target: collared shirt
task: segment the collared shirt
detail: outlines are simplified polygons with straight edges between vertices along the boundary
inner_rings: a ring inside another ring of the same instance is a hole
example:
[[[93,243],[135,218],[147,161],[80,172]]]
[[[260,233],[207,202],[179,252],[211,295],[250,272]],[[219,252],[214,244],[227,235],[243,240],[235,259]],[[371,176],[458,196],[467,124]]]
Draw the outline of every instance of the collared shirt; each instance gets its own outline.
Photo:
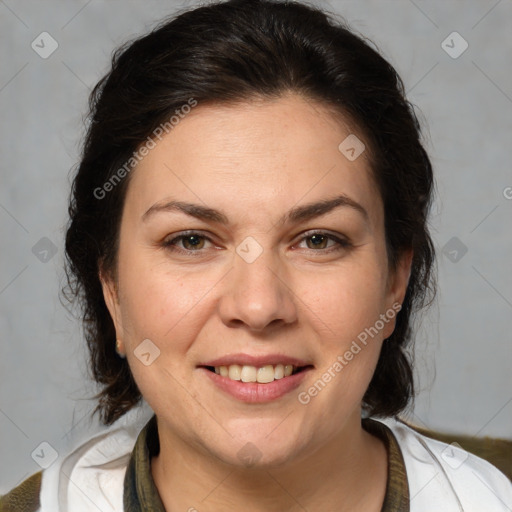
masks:
[[[166,512],[151,474],[151,458],[159,454],[159,441],[155,414],[139,434],[132,453],[124,479],[124,507],[126,512],[141,512],[145,511],[158,512]],[[388,453],[388,474],[385,497],[381,512],[409,512],[409,491],[404,460],[397,441],[392,432],[385,424],[371,419],[364,419],[362,423],[365,430],[379,438],[384,442]]]
[[[159,440],[155,415],[133,410],[104,432],[76,443],[74,449],[61,457],[43,471],[35,474],[4,496],[0,496],[0,512],[165,512],[152,476],[150,459],[159,453]],[[449,444],[424,436],[396,417],[377,420],[365,419],[362,423],[364,429],[383,440],[388,452],[388,476],[382,512],[433,512],[480,512],[484,511],[512,512],[512,483],[507,476],[485,460],[462,449],[455,443]]]

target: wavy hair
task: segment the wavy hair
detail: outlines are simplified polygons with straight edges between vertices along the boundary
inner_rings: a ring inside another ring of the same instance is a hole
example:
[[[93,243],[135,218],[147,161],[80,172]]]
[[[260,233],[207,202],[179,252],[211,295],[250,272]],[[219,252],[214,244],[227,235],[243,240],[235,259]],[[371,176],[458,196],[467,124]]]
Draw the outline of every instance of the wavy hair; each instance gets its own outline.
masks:
[[[420,126],[413,107],[406,98],[403,83],[395,70],[367,40],[353,32],[344,21],[317,8],[297,2],[262,0],[232,0],[194,8],[164,21],[149,33],[119,48],[113,55],[111,68],[91,92],[89,103],[89,123],[71,192],[65,248],[68,298],[79,303],[90,356],[89,368],[95,381],[101,386],[96,409],[105,425],[110,425],[139,402],[141,395],[126,360],[119,357],[115,350],[115,328],[104,300],[99,275],[100,269],[115,274],[121,216],[130,174],[100,198],[96,192],[119,171],[160,124],[165,122],[192,97],[200,104],[242,102],[255,98],[277,98],[291,91],[329,107],[356,125],[364,135],[371,162],[371,171],[384,203],[386,247],[391,271],[395,269],[402,252],[411,248],[414,252],[408,288],[392,334],[383,345],[375,372],[363,399],[363,406],[371,416],[394,416],[407,407],[414,395],[412,364],[406,350],[412,343],[412,316],[433,301],[436,291],[434,246],[430,237],[427,222],[434,186],[431,163],[421,141]]]

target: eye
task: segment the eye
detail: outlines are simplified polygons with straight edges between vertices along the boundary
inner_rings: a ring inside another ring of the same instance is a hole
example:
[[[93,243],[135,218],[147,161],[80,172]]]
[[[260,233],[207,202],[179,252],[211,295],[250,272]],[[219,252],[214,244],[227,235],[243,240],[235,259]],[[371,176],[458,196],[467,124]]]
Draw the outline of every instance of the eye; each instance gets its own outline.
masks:
[[[307,248],[317,252],[321,252],[328,253],[345,249],[351,246],[351,244],[348,240],[340,238],[332,234],[319,231],[314,232],[309,232],[302,238],[300,244],[306,240]],[[327,246],[329,241],[335,242],[331,246]]]
[[[162,245],[166,248],[170,250],[181,252],[199,252],[204,249],[205,241],[211,242],[211,239],[197,232],[193,231],[189,231],[171,239],[164,241]],[[182,244],[182,247],[179,247],[178,244]]]
[[[318,231],[306,233],[298,244],[306,242],[307,248],[315,252],[327,253],[344,250],[353,245],[347,240],[326,232]],[[169,250],[186,254],[196,253],[200,254],[205,248],[205,244],[212,241],[210,238],[196,231],[188,231],[170,239],[164,241],[162,245]],[[333,244],[328,246],[329,241]]]

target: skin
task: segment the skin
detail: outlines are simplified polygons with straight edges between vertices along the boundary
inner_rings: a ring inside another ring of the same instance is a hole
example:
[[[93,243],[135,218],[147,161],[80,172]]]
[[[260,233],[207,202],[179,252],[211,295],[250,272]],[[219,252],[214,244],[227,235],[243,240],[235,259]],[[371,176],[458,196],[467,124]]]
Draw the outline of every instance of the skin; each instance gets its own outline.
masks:
[[[225,510],[269,511],[306,510],[381,511],[387,476],[387,456],[384,444],[361,428],[361,400],[374,372],[382,342],[394,331],[393,319],[305,406],[296,399],[299,392],[309,389],[365,329],[373,325],[392,305],[403,301],[410,273],[411,253],[405,253],[395,274],[389,272],[385,247],[383,203],[371,176],[366,153],[351,162],[338,150],[338,144],[357,129],[319,105],[292,93],[275,100],[258,100],[236,105],[196,106],[132,171],[122,217],[116,279],[101,274],[105,299],[138,387],[157,416],[161,453],[152,459],[152,474],[167,512],[184,511],[193,507],[202,512]],[[259,355],[281,353],[307,360],[314,366],[301,387],[268,404],[246,404],[217,389],[197,364],[236,352]],[[340,207],[322,216],[295,224],[278,224],[278,219],[293,207],[330,198],[343,193],[362,205],[368,213],[368,222],[352,207]],[[229,218],[229,226],[197,219],[175,211],[160,212],[141,219],[151,206],[174,199],[219,209]],[[148,367],[141,363],[133,352],[143,339],[150,339],[162,352]],[[234,251],[248,235],[256,239],[264,252],[250,264]],[[174,251],[163,244],[187,230],[197,230],[212,241],[200,238],[197,249],[189,239],[176,242]],[[236,454],[248,441],[257,447],[261,458],[250,468]],[[344,248],[328,237],[318,248],[309,237],[319,229],[349,240],[352,245]]]

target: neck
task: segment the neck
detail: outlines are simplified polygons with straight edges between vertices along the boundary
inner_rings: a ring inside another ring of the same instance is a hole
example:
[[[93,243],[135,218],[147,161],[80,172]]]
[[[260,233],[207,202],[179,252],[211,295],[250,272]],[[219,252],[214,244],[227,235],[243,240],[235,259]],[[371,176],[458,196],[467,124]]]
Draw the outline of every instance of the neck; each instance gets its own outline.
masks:
[[[183,511],[212,512],[220,510],[245,510],[249,512],[264,512],[318,510],[326,510],[380,512],[384,500],[387,478],[387,453],[383,442],[362,429],[360,419],[355,417],[344,429],[318,449],[300,459],[276,468],[264,469],[235,467],[199,452],[181,440],[168,436],[159,428],[160,454],[151,460],[151,469],[155,483],[167,512]]]

